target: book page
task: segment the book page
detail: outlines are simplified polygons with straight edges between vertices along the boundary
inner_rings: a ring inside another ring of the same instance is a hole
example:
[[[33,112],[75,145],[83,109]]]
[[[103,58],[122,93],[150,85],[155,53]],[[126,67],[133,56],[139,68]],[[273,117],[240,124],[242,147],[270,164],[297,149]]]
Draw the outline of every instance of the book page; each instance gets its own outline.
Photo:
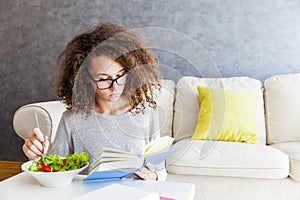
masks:
[[[169,136],[164,136],[147,144],[143,151],[143,154],[144,156],[148,156],[164,152],[169,150],[173,143],[174,140],[175,139]]]
[[[104,147],[101,153],[97,156],[92,164],[91,163],[90,170],[92,172],[96,171],[113,170],[119,169],[120,170],[134,169],[141,168],[144,164],[144,158],[133,154],[132,153],[119,150],[111,148]]]
[[[155,165],[159,164],[165,160],[170,156],[179,150],[177,147],[176,149],[172,149],[169,151],[163,152],[161,153],[148,156],[145,157],[145,161],[146,163],[149,162]]]

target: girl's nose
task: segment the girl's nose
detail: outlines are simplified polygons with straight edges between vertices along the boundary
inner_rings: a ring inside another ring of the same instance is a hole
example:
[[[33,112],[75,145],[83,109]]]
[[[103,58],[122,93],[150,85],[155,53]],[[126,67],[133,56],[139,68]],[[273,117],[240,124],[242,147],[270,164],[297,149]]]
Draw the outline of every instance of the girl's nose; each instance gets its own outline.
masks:
[[[110,90],[115,91],[117,86],[117,83],[115,82],[113,82],[110,88]]]

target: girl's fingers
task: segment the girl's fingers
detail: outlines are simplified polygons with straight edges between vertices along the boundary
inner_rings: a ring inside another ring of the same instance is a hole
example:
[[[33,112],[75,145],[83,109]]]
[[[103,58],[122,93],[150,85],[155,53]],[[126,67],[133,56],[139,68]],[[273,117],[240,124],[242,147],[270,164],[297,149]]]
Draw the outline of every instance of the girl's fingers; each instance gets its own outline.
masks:
[[[35,128],[34,127],[33,132],[36,137],[41,143],[44,142],[44,138],[45,139],[43,134],[40,130],[39,128]]]
[[[35,156],[41,156],[42,154],[42,145],[39,141],[35,140],[31,140],[27,142],[26,145],[29,150],[35,154],[37,155]]]
[[[46,154],[48,150],[49,146],[49,141],[47,136],[44,136],[44,141],[45,141],[43,145],[44,145],[43,148],[43,153]]]
[[[136,179],[143,179],[137,175],[138,174],[133,173],[131,176]]]
[[[49,145],[48,137],[43,134],[39,128],[34,128],[33,131],[34,135],[36,140],[38,140],[40,144],[39,145],[36,141],[32,141],[42,153],[42,154],[46,154],[48,149]]]
[[[24,153],[28,158],[29,160],[33,160],[40,157],[41,156],[39,156],[35,153],[30,150],[26,144],[24,144],[22,148]]]
[[[34,134],[33,134],[28,138],[29,140],[28,142],[27,140],[27,145],[29,149],[38,154],[38,153],[42,153],[43,149],[43,144],[38,140]]]
[[[24,153],[30,160],[38,158],[42,156],[43,154],[43,145],[37,138],[35,134],[31,134],[25,141],[25,142],[22,148]]]
[[[136,175],[132,177],[137,178],[135,177],[145,180],[157,180],[157,175],[155,171],[152,171],[148,169],[148,167],[152,167],[150,166],[147,167],[147,165],[143,168],[142,168],[138,171],[137,171],[132,175]]]
[[[154,172],[155,170],[155,168],[153,164],[149,162],[147,162],[145,166],[145,169],[146,167],[149,171]]]

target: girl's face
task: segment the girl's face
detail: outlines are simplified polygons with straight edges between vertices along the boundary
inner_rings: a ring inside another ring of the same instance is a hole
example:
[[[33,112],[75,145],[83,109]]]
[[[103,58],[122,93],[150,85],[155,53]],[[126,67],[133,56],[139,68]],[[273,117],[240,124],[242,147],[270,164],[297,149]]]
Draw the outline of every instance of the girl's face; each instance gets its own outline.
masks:
[[[93,80],[95,81],[91,81],[94,88],[96,92],[96,98],[99,100],[111,102],[118,100],[122,94],[125,86],[126,80],[126,72],[124,67],[119,63],[115,61],[111,58],[109,56],[101,55],[102,56],[97,56],[92,58],[91,61],[91,66],[89,70],[90,75]],[[98,84],[98,89],[97,87]]]

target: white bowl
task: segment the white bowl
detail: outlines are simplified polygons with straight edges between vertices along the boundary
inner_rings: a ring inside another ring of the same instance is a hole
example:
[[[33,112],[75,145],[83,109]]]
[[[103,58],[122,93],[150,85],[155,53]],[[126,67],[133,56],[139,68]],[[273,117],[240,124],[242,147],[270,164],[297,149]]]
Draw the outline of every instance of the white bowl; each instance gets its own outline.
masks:
[[[79,169],[62,172],[36,172],[30,171],[28,170],[32,162],[35,162],[33,161],[27,161],[21,165],[21,169],[26,172],[33,176],[42,186],[47,187],[59,187],[64,186],[68,184],[70,184],[77,174],[78,174],[88,166],[88,164],[85,166]]]

